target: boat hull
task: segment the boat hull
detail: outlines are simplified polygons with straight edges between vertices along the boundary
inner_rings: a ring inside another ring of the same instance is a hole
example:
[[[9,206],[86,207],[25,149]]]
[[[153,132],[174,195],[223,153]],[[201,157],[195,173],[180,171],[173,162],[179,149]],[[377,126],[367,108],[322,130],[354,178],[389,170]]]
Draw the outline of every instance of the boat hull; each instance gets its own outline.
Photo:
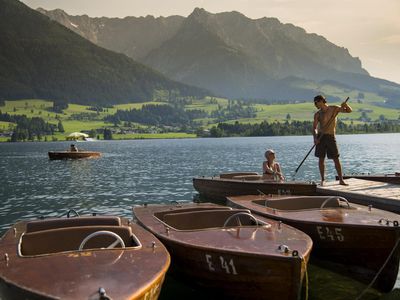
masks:
[[[380,219],[399,220],[398,215],[388,212],[375,209],[369,211],[367,207],[352,204],[353,209],[340,208],[336,209],[329,208],[315,211],[309,210],[303,212],[299,211],[285,212],[261,206],[260,203],[269,197],[255,196],[245,196],[243,197],[229,197],[227,201],[229,206],[248,209],[257,214],[270,218],[281,221],[306,233],[311,237],[314,243],[312,257],[323,263],[324,260],[341,264],[343,270],[364,282],[369,283],[380,270],[379,275],[374,286],[384,292],[391,291],[396,282],[399,269],[400,249],[400,226],[386,225],[386,221],[379,223]],[[380,271],[388,258],[389,260],[381,271]],[[254,201],[262,201],[255,205]]]
[[[165,275],[170,263],[170,257],[164,246],[151,234],[136,224],[128,224],[127,219],[122,219],[122,225],[130,227],[133,233],[142,243],[142,247],[136,249],[132,248],[99,249],[76,251],[66,251],[53,254],[23,255],[19,252],[21,240],[26,233],[26,222],[18,223],[7,231],[0,241],[0,253],[4,259],[6,252],[8,258],[0,261],[0,298],[7,299],[99,299],[99,287],[104,288],[107,295],[113,299],[157,299],[159,295]],[[61,237],[59,243],[63,243]]]
[[[70,151],[49,151],[48,153],[49,159],[54,160],[73,159],[78,159],[89,158],[100,157],[101,153],[100,152],[88,151],[78,151],[74,152]]]
[[[277,182],[258,180],[252,180],[229,178],[221,178],[221,176],[216,177],[199,177],[193,178],[193,187],[199,192],[200,196],[210,200],[225,201],[227,196],[250,195],[257,195],[262,193],[267,194],[284,194],[307,195],[316,195],[316,183],[298,182]]]
[[[163,223],[157,221],[153,214],[159,209],[172,209],[169,207],[157,208],[150,207],[134,207],[134,213],[139,223],[152,232],[161,240],[171,254],[173,263],[172,269],[174,273],[214,292],[214,295],[239,299],[262,299],[267,295],[271,299],[299,299],[300,295],[301,285],[312,244],[311,240],[301,232],[286,226],[279,232],[275,232],[278,223],[272,221],[274,229],[232,228],[228,230],[216,229],[202,230],[176,231],[171,228],[167,232]],[[292,237],[292,248],[297,243],[299,252],[304,255],[303,259],[289,255],[277,253],[275,248],[271,253],[253,250],[257,248],[267,248],[266,244],[277,242],[273,240],[285,241],[288,236]],[[206,207],[202,204],[191,205],[183,207]],[[259,245],[252,248],[251,244]],[[175,209],[169,211],[180,211]]]

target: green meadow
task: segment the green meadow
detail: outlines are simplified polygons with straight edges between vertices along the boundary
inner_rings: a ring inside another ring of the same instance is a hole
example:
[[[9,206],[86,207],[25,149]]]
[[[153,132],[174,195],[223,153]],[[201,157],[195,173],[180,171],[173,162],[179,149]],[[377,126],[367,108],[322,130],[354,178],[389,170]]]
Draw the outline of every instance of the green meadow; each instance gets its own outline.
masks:
[[[26,99],[14,101],[5,101],[5,105],[0,106],[0,112],[15,115],[25,115],[30,118],[35,117],[41,117],[47,122],[57,125],[60,119],[66,132],[62,133],[58,132],[53,136],[47,136],[46,140],[64,140],[69,133],[77,131],[89,131],[93,129],[112,128],[115,124],[108,123],[103,120],[105,116],[113,114],[118,110],[140,109],[143,105],[150,104],[166,104],[162,102],[153,102],[135,103],[115,105],[99,113],[89,109],[89,106],[74,104],[69,104],[67,109],[60,113],[55,113],[50,110],[53,105],[52,101],[36,99]],[[289,104],[253,104],[256,111],[256,117],[252,118],[245,118],[227,121],[227,123],[237,122],[255,124],[264,121],[272,122],[301,121],[311,121],[316,110],[312,101]],[[392,120],[396,120],[400,119],[400,110],[382,107],[382,100],[375,95],[371,96],[372,100],[368,100],[349,102],[353,109],[353,113],[339,115],[342,121],[357,124],[364,122],[362,116],[367,116],[369,120],[374,121],[383,118]],[[173,132],[167,133],[135,133],[113,134],[113,139],[137,139],[160,138],[192,138],[197,136],[191,133]],[[185,106],[185,109],[190,110],[196,109],[205,111],[209,113],[228,106],[229,101],[227,99],[206,97],[205,99],[197,100],[193,100],[191,104]],[[218,124],[215,119],[209,118],[195,120],[201,123],[204,128],[210,128]],[[0,122],[0,133],[12,131],[16,124],[7,122]],[[73,116],[84,114],[87,118],[78,120]],[[8,138],[0,136],[0,141],[6,141]],[[147,127],[147,126],[139,124],[135,124],[136,127]],[[341,103],[329,103],[338,105]],[[124,129],[121,124],[121,129]]]

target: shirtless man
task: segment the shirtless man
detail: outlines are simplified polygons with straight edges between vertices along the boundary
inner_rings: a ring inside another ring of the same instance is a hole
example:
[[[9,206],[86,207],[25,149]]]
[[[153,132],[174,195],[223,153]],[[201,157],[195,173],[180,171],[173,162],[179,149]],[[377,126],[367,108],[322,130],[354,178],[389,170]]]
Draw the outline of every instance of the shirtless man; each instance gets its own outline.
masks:
[[[319,158],[319,168],[321,179],[321,185],[323,185],[325,180],[325,155],[329,159],[333,159],[339,180],[339,184],[343,185],[347,185],[343,180],[341,164],[339,160],[339,153],[335,137],[337,118],[338,113],[352,113],[352,108],[344,101],[341,106],[333,105],[328,105],[325,96],[319,95],[314,98],[314,105],[319,109],[314,116],[313,128],[314,144],[316,145],[315,156]]]

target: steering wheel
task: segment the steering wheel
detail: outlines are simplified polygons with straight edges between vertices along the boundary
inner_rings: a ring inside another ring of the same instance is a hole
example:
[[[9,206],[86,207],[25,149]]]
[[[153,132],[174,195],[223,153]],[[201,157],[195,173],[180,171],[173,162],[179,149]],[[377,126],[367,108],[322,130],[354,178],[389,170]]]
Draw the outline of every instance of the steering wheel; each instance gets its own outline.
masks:
[[[339,201],[343,201],[347,203],[348,208],[350,208],[350,204],[349,204],[348,200],[343,197],[340,197],[333,196],[329,197],[321,204],[320,209],[324,208],[325,205],[330,201],[334,199]]]
[[[121,248],[125,248],[125,244],[121,237],[117,234],[111,231],[107,231],[103,230],[104,231],[97,231],[90,234],[86,237],[84,239],[81,243],[78,250],[81,251],[87,242],[94,237],[102,235],[107,235],[115,238],[117,240],[114,242],[105,248],[108,249],[112,249],[119,244],[121,244]]]
[[[258,226],[258,221],[252,214],[244,212],[238,212],[228,217],[223,225],[223,227],[226,227],[229,222],[235,217],[237,218],[238,223],[239,227],[241,225],[240,221],[239,216],[246,216],[253,220]]]
[[[74,213],[76,217],[79,217],[80,216],[78,212],[76,210],[72,209],[70,209],[67,213],[67,218],[70,218],[70,214],[73,213]]]
[[[338,197],[338,200],[341,201],[345,202],[347,204],[348,208],[352,208],[351,207],[348,200],[346,198],[342,197]]]

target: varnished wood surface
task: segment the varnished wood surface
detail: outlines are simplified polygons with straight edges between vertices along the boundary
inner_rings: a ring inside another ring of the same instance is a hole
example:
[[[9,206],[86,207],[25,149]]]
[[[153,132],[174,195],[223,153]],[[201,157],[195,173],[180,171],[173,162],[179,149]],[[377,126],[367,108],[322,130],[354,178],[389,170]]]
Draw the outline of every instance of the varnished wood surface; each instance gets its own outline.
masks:
[[[254,195],[249,195],[245,196],[234,196],[228,197],[228,204],[232,203],[255,212],[260,213],[268,217],[281,220],[298,220],[307,223],[328,223],[333,225],[344,224],[355,226],[369,226],[386,227],[385,222],[379,223],[380,219],[396,220],[400,222],[400,215],[392,212],[373,208],[371,210],[366,206],[358,205],[350,202],[350,209],[345,202],[341,202],[341,206],[338,208],[333,208],[294,210],[279,210],[268,207],[268,204],[262,205],[252,202],[255,201],[267,202],[282,199],[293,199],[293,201],[302,196]]]
[[[273,209],[259,204],[271,201],[287,198],[276,196],[271,197],[265,196],[250,196],[228,197],[227,204],[234,207],[246,208],[255,213],[284,222],[305,232],[313,239],[314,245],[312,255],[328,260],[352,266],[355,274],[359,279],[369,283],[381,267],[394,248],[394,253],[377,281],[376,287],[386,292],[392,289],[396,281],[398,272],[400,255],[400,246],[397,244],[400,238],[399,215],[394,213],[373,208],[370,211],[368,207],[352,204],[350,209],[343,201],[340,208],[309,209],[288,211]],[[296,202],[296,197],[289,196],[292,200]]]
[[[400,173],[396,173],[392,174],[347,174],[343,175],[343,179],[348,179],[353,178],[367,180],[371,181],[388,182],[386,183],[400,184]]]
[[[136,224],[127,225],[127,220],[123,219],[124,225],[132,227],[132,232],[136,235],[143,245],[141,249],[104,249],[64,252],[51,255],[32,257],[20,257],[17,253],[17,246],[21,235],[25,230],[26,222],[19,223],[5,233],[0,242],[0,283],[1,293],[5,299],[33,299],[45,297],[52,299],[99,299],[98,291],[100,287],[104,288],[108,296],[114,299],[157,299],[166,272],[170,263],[169,254],[159,240]],[[5,253],[9,259],[5,260]],[[16,235],[13,234],[16,227]],[[154,241],[155,247],[151,247]]]
[[[163,211],[178,212],[189,207],[217,207],[212,204],[186,204],[181,207],[171,206],[160,206],[134,207],[133,211],[139,222],[157,236],[166,246],[171,253],[173,264],[180,272],[195,279],[198,284],[221,290],[235,298],[260,299],[268,294],[271,299],[297,299],[305,269],[299,258],[294,258],[291,253],[283,253],[278,249],[280,245],[286,245],[292,250],[296,250],[307,262],[312,245],[311,239],[302,232],[286,225],[279,226],[278,222],[260,217],[258,218],[269,223],[271,227],[244,227],[214,228],[199,230],[176,230],[172,228],[166,229],[166,226],[153,214]],[[234,266],[236,272],[233,272],[232,265]]]
[[[400,211],[400,185],[381,182],[364,180],[362,179],[351,178],[346,180],[347,186],[340,185],[336,182],[328,182],[323,186],[317,186],[317,194],[328,195],[335,195],[342,196],[353,202],[364,205],[371,205],[375,207],[399,213]]]
[[[226,178],[222,178],[219,176],[214,177],[199,177],[193,178],[193,186],[202,196],[211,200],[226,200],[226,196],[247,195],[256,195],[261,193],[268,194],[275,194],[284,193],[300,195],[312,195],[316,194],[316,184],[312,182],[291,181],[283,182],[279,182],[259,180],[249,180]]]

